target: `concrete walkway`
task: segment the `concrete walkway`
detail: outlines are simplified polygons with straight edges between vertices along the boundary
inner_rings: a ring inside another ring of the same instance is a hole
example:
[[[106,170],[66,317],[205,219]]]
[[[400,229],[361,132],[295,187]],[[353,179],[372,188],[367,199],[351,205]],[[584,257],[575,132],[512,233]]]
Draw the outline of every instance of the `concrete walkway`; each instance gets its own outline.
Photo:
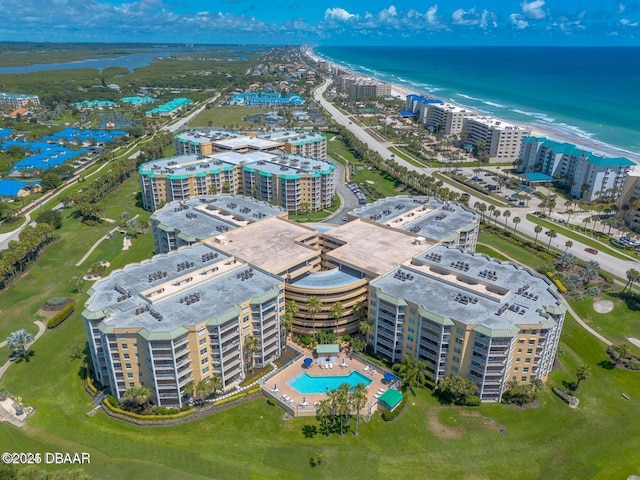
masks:
[[[115,233],[121,228],[118,226],[111,230],[106,234],[95,242],[85,254],[74,266],[81,266],[82,264],[93,252],[103,241],[107,239],[109,235]],[[139,215],[135,215],[132,219],[136,219]],[[123,251],[124,250],[128,249],[123,247]]]
[[[582,320],[566,301],[563,296],[559,294],[560,299],[567,309],[578,323],[588,332],[604,343],[608,346],[612,346],[612,342],[592,328]],[[521,263],[509,256],[502,252],[500,252],[501,255],[517,264]],[[495,250],[492,246],[484,243],[478,242],[478,244]]]

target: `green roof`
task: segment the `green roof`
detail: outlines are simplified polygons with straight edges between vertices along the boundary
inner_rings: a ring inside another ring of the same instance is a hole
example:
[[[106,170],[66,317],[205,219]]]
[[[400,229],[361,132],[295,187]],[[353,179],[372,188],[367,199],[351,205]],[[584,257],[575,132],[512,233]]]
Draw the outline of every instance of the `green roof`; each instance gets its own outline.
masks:
[[[316,346],[316,351],[318,354],[322,354],[339,353],[340,348],[339,344],[320,344]]]
[[[378,400],[383,403],[391,410],[395,409],[399,405],[403,398],[402,393],[397,390],[393,389],[389,389],[380,396]]]
[[[588,162],[593,165],[603,167],[614,167],[629,166],[633,166],[636,164],[630,160],[626,158],[620,157],[615,158],[613,157],[610,158],[593,156],[589,158]]]

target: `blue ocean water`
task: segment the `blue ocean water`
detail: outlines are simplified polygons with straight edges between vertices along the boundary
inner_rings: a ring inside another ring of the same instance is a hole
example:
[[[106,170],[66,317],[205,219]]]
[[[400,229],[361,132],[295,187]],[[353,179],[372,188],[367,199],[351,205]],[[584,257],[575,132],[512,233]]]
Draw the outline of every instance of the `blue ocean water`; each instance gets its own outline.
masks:
[[[464,105],[501,118],[519,123],[530,124],[571,137],[575,136],[640,154],[640,47],[342,47],[323,46],[313,50],[317,55],[361,73],[403,86],[416,92]]]

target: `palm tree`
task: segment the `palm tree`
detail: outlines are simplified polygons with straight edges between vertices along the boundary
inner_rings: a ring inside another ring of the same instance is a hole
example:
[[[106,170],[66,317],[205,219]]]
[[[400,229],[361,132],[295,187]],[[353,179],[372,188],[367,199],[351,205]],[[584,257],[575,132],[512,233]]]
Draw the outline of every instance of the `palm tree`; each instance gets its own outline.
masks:
[[[284,345],[286,348],[287,342],[287,338],[290,331],[291,331],[293,320],[299,312],[299,308],[295,300],[289,300],[285,305],[285,312],[283,316],[282,325],[285,331],[285,340]]]
[[[567,252],[567,250],[573,246],[573,242],[571,240],[567,240],[565,243],[565,248],[566,246],[565,252]]]
[[[215,396],[218,391],[222,391],[223,387],[224,387],[223,382],[221,377],[217,376],[214,376],[209,379],[209,383],[211,388],[211,393]]]
[[[577,390],[581,381],[588,379],[591,374],[591,371],[589,366],[585,364],[583,364],[577,368],[576,375],[575,390]]]
[[[497,228],[497,220],[501,215],[501,211],[497,209],[496,208],[493,212],[493,216],[495,217],[494,224]]]
[[[344,422],[348,417],[350,410],[350,384],[346,383],[342,383],[335,391],[335,400],[334,409],[336,413],[339,417],[340,425],[340,434],[343,435],[344,433]]]
[[[324,424],[326,432],[326,436],[329,436],[329,423],[328,418],[332,411],[331,403],[329,399],[324,399],[319,402],[316,408],[316,414],[319,420]]]
[[[338,329],[339,331],[339,322],[342,317],[343,317],[345,310],[345,308],[341,302],[337,301],[332,305],[331,310],[331,314],[336,320],[336,338],[338,338],[339,334]]]
[[[534,231],[536,234],[534,244],[537,245],[537,241],[539,233],[542,232],[543,228],[542,226],[538,225],[536,225],[534,229]]]
[[[351,404],[355,407],[356,411],[356,424],[355,435],[358,436],[358,430],[360,414],[360,410],[365,406],[367,398],[367,387],[362,383],[358,383],[354,388],[354,390],[351,394]]]
[[[73,276],[70,280],[70,282],[74,284],[76,286],[76,290],[78,294],[82,294],[82,290],[83,280],[81,277],[77,276]]]
[[[417,358],[405,354],[403,357],[402,362],[393,366],[393,367],[398,373],[402,381],[404,387],[409,388],[415,395],[415,388],[426,383],[432,376],[427,369],[427,363]]]
[[[307,312],[311,317],[313,332],[313,339],[315,342],[315,315],[321,311],[321,303],[317,296],[313,295],[314,296],[309,297],[307,303]]]
[[[552,229],[549,230],[544,233],[549,237],[549,241],[547,251],[551,250],[550,249],[551,240],[555,238],[559,235]]]
[[[139,409],[147,403],[152,396],[152,392],[148,388],[141,386],[134,386],[128,388],[123,394],[123,399],[125,403],[136,409]]]
[[[502,214],[505,220],[504,221],[504,227],[506,231],[507,229],[507,222],[511,215],[511,213],[509,210],[505,210]]]
[[[29,361],[29,345],[34,339],[33,335],[29,333],[24,329],[20,329],[11,333],[6,340],[8,345],[10,349],[20,356],[27,362]]]
[[[514,237],[516,236],[516,232],[518,224],[521,222],[521,218],[517,216],[513,218],[512,222],[514,225],[513,231]]]
[[[640,272],[632,268],[626,271],[626,277],[628,281],[624,288],[623,289],[623,293],[629,286],[629,292],[633,291],[632,290],[633,284],[640,281]]]
[[[252,335],[246,337],[244,341],[244,345],[246,352],[247,356],[251,359],[251,370],[253,371],[255,364],[255,357],[254,355],[258,350],[260,346],[260,340],[256,337]]]
[[[484,221],[484,212],[488,211],[487,210],[487,205],[483,203],[481,203],[478,208],[478,210],[481,214],[481,221]]]

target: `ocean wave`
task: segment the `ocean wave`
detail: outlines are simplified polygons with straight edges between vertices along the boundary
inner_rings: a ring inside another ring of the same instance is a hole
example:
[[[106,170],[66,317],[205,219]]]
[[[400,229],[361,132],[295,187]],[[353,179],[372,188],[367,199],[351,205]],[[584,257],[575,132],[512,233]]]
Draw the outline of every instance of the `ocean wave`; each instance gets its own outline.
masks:
[[[501,104],[489,101],[484,101],[482,102],[488,105],[493,106],[497,108],[506,108],[506,106]]]
[[[455,93],[455,96],[463,97],[464,98],[477,101],[481,101],[482,103],[482,99],[470,96],[465,94],[459,93]]]
[[[541,112],[531,112],[518,109],[512,109],[513,112],[532,117],[542,122],[549,123],[551,124],[555,122],[555,118]]]

